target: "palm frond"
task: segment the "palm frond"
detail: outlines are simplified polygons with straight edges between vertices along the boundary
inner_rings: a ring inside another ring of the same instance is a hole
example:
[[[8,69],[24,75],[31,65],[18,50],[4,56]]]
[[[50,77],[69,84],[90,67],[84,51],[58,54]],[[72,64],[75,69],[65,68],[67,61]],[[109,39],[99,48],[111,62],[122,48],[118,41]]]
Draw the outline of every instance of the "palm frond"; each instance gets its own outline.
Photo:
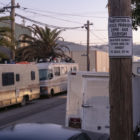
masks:
[[[61,57],[65,56],[63,47],[64,48],[68,49],[69,48],[63,45],[59,45],[58,40],[62,37],[59,37],[59,36],[62,31],[57,29],[54,29],[52,30],[46,26],[45,28],[37,26],[37,25],[27,27],[32,31],[33,37],[31,36],[25,35],[21,35],[24,37],[18,41],[21,43],[25,43],[27,44],[26,47],[21,49],[17,51],[17,55],[19,58],[19,54],[21,54],[22,52],[21,58],[22,56],[24,60],[37,59],[43,58],[56,57]]]

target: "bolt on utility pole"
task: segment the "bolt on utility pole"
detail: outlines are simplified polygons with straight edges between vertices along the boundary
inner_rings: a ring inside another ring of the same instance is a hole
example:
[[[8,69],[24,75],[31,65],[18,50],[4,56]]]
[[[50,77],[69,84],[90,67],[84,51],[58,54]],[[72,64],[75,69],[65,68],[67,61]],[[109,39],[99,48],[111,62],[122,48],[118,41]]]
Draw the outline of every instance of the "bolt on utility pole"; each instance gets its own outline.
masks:
[[[90,25],[94,25],[91,23],[90,22],[88,19],[87,24],[84,25],[87,30],[87,71],[90,71],[90,65],[89,52],[89,46],[90,36],[90,32],[89,34],[90,30]]]
[[[109,45],[110,67],[110,79],[109,83],[110,105],[110,139],[113,140],[133,140],[133,127],[132,106],[132,30],[131,9],[131,0],[109,0],[109,22],[108,26],[109,36]]]

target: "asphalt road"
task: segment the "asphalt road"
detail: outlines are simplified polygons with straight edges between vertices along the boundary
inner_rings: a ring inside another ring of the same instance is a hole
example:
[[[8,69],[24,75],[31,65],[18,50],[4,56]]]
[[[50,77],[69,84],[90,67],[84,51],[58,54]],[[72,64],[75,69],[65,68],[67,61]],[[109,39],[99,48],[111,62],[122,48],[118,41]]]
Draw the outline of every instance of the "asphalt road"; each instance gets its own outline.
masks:
[[[63,125],[65,124],[65,120],[66,102],[66,94],[64,94],[62,95],[57,96],[47,99],[41,99],[33,101],[27,105],[23,107],[15,106],[10,107],[0,110],[0,128],[3,128],[8,126],[11,125],[19,123],[54,123]]]

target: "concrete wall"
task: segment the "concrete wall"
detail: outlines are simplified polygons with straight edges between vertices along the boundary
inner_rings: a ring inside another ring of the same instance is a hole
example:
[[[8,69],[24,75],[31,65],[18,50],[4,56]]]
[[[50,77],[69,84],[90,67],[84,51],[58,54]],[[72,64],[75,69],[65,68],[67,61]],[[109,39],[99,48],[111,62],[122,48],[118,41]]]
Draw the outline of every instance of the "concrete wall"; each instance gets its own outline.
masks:
[[[97,51],[96,52],[96,71],[99,72],[109,72],[109,57],[107,52]]]
[[[108,53],[106,52],[91,50],[89,55],[90,59],[90,71],[104,72],[108,72],[109,70],[109,62]],[[69,53],[65,53],[68,55],[77,63],[79,64],[79,70],[82,71],[86,71],[87,69],[87,62],[86,51],[71,51],[69,55]]]

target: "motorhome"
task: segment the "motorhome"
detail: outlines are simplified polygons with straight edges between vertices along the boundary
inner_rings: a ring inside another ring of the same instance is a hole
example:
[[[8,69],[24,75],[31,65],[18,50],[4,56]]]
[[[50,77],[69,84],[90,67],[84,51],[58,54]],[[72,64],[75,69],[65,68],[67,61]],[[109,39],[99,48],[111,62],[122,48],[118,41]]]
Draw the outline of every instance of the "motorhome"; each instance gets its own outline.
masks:
[[[27,101],[31,101],[31,100],[39,98],[40,94],[39,83],[38,69],[37,69],[36,65],[32,64],[0,64],[0,108],[8,106],[15,104],[18,104],[25,105]]]
[[[61,92],[63,92],[67,90],[67,76],[69,71],[77,71],[78,69],[78,64],[74,63],[52,63],[46,62],[48,63],[39,63],[37,64],[39,71],[40,87],[40,91],[41,95],[53,96],[55,94]]]
[[[110,110],[109,97],[109,73],[93,72],[77,72],[73,73],[69,73],[68,80],[67,102],[66,107],[66,126],[69,127],[81,128],[85,130],[93,131],[94,132],[105,133],[109,134],[110,132],[110,123],[109,114]],[[140,93],[139,95],[140,87],[140,63],[138,62],[134,62],[136,63],[133,63],[132,86],[133,96],[133,130],[135,130],[138,124],[139,126],[140,124],[140,113],[139,109],[140,103]]]

